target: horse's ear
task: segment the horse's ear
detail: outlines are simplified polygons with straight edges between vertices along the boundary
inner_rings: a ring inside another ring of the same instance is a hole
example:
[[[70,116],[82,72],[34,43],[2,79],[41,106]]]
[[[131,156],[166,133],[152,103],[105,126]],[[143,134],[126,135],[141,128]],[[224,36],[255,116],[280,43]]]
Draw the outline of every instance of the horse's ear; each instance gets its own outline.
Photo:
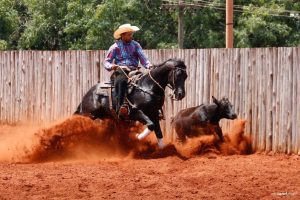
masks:
[[[213,102],[217,105],[219,106],[220,104],[220,102],[213,96],[212,95]]]

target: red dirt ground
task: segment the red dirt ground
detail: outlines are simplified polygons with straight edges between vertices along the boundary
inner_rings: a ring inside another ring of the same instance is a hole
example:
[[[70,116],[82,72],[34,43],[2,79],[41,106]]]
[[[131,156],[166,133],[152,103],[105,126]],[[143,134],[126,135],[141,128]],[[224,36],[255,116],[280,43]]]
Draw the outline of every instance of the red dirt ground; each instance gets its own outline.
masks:
[[[135,140],[133,136],[135,132],[140,131],[141,127],[121,129],[113,123],[108,121],[95,122],[83,117],[73,117],[48,128],[21,126],[0,126],[0,200],[5,199],[154,199],[276,199],[300,199],[300,156],[258,153],[248,155],[251,151],[250,139],[244,136],[244,120],[237,121],[235,128],[225,138],[225,144],[220,144],[214,135],[205,136],[189,140],[186,145],[170,144],[163,150],[156,149],[155,136],[151,135],[148,140],[141,142]]]

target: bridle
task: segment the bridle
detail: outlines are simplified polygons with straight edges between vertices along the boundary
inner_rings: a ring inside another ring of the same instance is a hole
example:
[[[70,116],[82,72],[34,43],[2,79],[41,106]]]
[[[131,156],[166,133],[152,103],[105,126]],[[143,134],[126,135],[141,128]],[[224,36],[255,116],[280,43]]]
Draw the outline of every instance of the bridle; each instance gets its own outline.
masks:
[[[176,100],[178,99],[174,98],[175,94],[175,89],[176,91],[175,85],[176,87],[175,80],[175,74],[177,70],[187,71],[185,70],[187,69],[183,69],[178,67],[172,67],[171,74],[172,72],[172,85],[168,83],[167,86],[169,88],[172,90],[172,94],[169,95],[172,100]],[[154,83],[161,88],[164,93],[165,91],[165,89],[155,80],[151,74],[151,71],[153,70],[149,71],[149,76]]]

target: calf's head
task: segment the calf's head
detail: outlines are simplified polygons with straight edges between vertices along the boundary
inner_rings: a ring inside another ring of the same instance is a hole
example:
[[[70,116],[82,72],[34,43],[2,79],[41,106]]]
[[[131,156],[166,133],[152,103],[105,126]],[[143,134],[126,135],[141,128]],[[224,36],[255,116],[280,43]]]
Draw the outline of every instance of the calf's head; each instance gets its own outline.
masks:
[[[220,115],[221,118],[231,119],[235,119],[237,118],[237,114],[234,111],[234,106],[229,102],[228,98],[223,97],[222,99],[218,100],[213,96],[212,95],[213,102],[219,107]]]

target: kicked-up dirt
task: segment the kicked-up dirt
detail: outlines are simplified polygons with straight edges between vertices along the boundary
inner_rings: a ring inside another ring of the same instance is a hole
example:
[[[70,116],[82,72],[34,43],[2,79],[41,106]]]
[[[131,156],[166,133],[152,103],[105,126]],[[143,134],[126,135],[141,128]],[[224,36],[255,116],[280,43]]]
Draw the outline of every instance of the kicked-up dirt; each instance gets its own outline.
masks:
[[[221,144],[214,135],[191,139],[185,144],[169,143],[164,150],[157,149],[155,136],[151,135],[146,141],[136,141],[134,133],[143,130],[142,126],[129,127],[120,127],[109,121],[95,122],[83,117],[72,117],[56,125],[46,128],[22,126],[0,126],[0,199],[144,199],[263,199],[300,199],[300,156],[265,153],[252,153],[251,139],[243,135],[245,121],[241,120],[237,122],[235,129],[225,136],[225,142]]]

